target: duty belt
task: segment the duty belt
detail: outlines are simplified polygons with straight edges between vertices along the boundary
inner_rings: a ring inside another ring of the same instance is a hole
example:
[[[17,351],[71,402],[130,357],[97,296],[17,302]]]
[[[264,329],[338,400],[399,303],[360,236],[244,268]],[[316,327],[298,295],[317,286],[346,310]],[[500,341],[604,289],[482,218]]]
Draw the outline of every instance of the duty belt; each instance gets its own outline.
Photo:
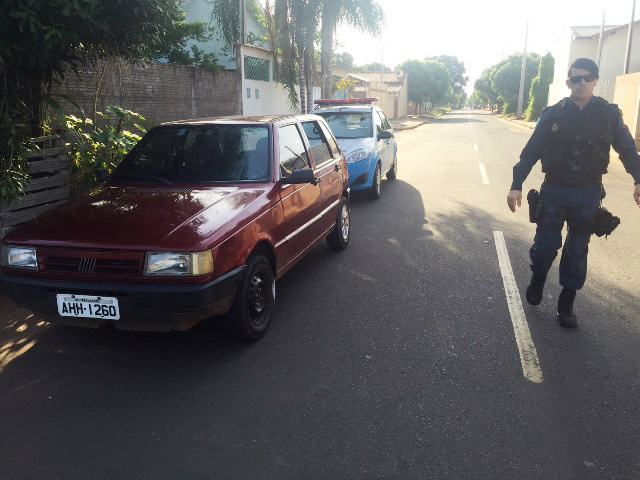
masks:
[[[545,174],[545,183],[555,186],[565,188],[576,188],[587,187],[599,184],[602,182],[602,175],[590,176],[582,176],[567,174],[557,175]]]

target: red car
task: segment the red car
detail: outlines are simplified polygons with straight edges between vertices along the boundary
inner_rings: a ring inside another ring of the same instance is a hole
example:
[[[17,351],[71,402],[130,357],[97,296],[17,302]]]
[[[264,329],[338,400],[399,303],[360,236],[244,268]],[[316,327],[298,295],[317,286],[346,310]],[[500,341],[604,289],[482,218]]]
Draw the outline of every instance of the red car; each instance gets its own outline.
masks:
[[[75,200],[70,201],[9,232],[2,241],[0,286],[6,295],[53,323],[90,327],[113,324],[116,328],[138,330],[185,330],[204,319],[229,312],[224,321],[233,334],[249,339],[261,338],[269,325],[275,299],[275,282],[323,238],[335,249],[346,249],[350,236],[350,221],[348,175],[344,156],[324,119],[314,115],[275,117],[234,117],[190,120],[162,124],[150,130],[99,188]]]

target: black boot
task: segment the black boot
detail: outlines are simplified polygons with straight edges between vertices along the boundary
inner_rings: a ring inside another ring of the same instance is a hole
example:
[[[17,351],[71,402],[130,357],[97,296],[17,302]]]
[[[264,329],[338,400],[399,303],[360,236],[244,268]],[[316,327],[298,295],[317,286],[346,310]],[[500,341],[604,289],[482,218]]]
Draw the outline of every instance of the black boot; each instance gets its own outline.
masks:
[[[559,324],[563,327],[568,328],[575,328],[577,325],[577,318],[573,311],[573,305],[576,294],[576,291],[565,287],[561,292],[558,302],[558,309],[557,311]]]
[[[526,291],[526,298],[528,303],[532,305],[538,305],[541,303],[543,296],[543,290],[547,275],[545,274],[533,274],[529,285]]]

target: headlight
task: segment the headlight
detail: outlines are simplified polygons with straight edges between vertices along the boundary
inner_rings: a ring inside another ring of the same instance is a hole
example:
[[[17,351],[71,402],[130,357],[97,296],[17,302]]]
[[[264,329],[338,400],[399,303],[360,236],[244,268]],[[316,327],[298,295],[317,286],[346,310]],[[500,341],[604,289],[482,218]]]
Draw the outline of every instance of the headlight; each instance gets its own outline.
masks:
[[[186,253],[156,252],[148,252],[146,258],[144,275],[161,275],[174,276],[189,275],[193,276],[200,275],[205,275],[213,272],[214,265],[212,252],[208,250],[200,252]]]
[[[360,149],[352,152],[346,157],[346,162],[349,163],[355,163],[361,161],[365,159],[369,156],[369,153],[364,150]]]
[[[2,265],[5,266],[20,268],[37,269],[38,267],[36,249],[31,247],[26,247],[3,245],[2,248]]]

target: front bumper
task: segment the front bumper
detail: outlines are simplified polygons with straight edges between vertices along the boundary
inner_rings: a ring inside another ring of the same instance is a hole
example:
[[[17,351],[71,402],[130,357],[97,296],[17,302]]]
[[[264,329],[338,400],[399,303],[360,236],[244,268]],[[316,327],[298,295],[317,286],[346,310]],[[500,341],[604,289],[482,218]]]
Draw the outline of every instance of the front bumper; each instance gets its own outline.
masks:
[[[373,154],[364,160],[354,163],[348,163],[347,166],[349,174],[349,186],[354,190],[359,190],[371,188],[373,183],[372,164],[375,165],[377,157]]]
[[[212,281],[201,284],[131,284],[42,279],[4,274],[0,276],[0,290],[15,302],[32,311],[46,321],[58,324],[96,328],[105,325],[111,325],[122,330],[156,331],[187,330],[202,320],[217,315],[226,313],[230,308],[243,272],[246,266],[241,266]],[[64,294],[93,295],[117,298],[121,316],[120,320],[109,320],[90,318],[62,317],[58,315],[56,294]]]

